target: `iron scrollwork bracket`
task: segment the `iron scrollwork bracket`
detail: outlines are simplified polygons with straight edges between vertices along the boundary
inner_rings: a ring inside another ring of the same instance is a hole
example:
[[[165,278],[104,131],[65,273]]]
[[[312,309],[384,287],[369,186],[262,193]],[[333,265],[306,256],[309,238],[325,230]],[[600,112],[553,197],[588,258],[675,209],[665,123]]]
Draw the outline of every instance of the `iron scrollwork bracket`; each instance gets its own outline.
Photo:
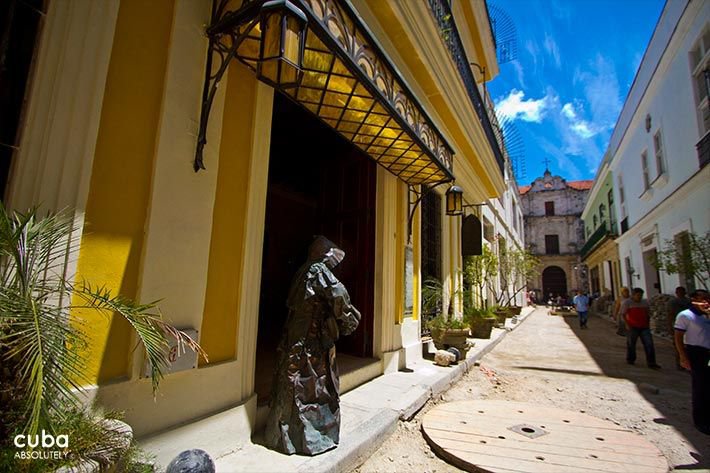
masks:
[[[426,187],[426,188],[420,191],[417,190],[416,186],[412,185],[408,185],[408,205],[409,209],[408,222],[408,244],[412,244],[413,219],[417,208],[425,196],[431,192],[435,188],[441,185],[451,182],[451,180],[447,179]]]
[[[210,26],[206,28],[206,33],[209,39],[208,53],[203,91],[196,152],[193,167],[194,171],[205,170],[203,158],[203,151],[207,141],[207,128],[211,109],[219,84],[232,60],[236,57],[238,48],[259,20],[258,13],[263,1],[257,0],[253,1],[245,0],[239,9],[234,11],[225,11],[230,0],[214,0],[212,16]],[[219,60],[219,66],[215,68],[214,59]]]

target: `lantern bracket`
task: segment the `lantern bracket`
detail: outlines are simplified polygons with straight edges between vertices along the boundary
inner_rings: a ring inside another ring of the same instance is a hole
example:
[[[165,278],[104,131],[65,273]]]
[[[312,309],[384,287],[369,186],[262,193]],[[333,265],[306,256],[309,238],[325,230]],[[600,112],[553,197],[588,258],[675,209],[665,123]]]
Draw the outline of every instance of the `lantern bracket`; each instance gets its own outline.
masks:
[[[451,182],[451,180],[447,179],[426,187],[426,189],[422,191],[417,190],[416,186],[412,185],[408,185],[408,202],[410,211],[408,217],[408,244],[411,244],[413,219],[417,208],[425,196],[431,192],[435,188],[441,185]]]
[[[281,11],[288,11],[288,16],[298,18],[303,28],[307,22],[307,18],[303,12],[288,0],[243,0],[239,8],[235,10],[227,11],[227,6],[231,0],[214,0],[211,21],[205,32],[209,40],[207,60],[195,157],[193,167],[196,172],[204,168],[203,153],[207,140],[208,121],[213,103],[219,84],[232,60],[238,58],[244,62],[244,58],[238,55],[238,51],[241,45],[248,37],[259,21],[263,21],[266,16]],[[274,86],[278,85],[260,76],[262,55],[264,50],[262,37],[260,47],[260,53],[255,70],[257,74],[257,78]],[[300,68],[303,52],[303,37],[302,30],[300,36],[299,62],[296,68],[299,72],[296,76],[296,83],[300,78]],[[281,81],[281,68],[279,64],[277,81]],[[281,45],[281,55],[285,51]],[[285,29],[286,22],[284,18],[283,24]],[[218,65],[212,62],[219,61]]]
[[[196,152],[193,167],[195,172],[206,169],[203,160],[203,151],[207,141],[207,127],[211,109],[219,84],[232,60],[236,57],[237,50],[249,33],[259,20],[258,13],[264,1],[250,1],[237,10],[224,12],[229,0],[222,0],[213,4],[212,23],[206,30],[209,41],[205,78],[202,96],[202,102],[198,132]],[[213,60],[215,57],[221,62],[213,74]],[[229,35],[232,44],[226,45],[222,42],[223,37]]]

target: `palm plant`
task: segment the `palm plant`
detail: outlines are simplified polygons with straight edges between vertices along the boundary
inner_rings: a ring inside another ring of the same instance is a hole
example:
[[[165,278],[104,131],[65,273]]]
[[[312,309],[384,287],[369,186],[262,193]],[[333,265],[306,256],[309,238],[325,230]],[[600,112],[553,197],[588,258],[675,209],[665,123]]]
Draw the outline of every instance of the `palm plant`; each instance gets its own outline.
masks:
[[[437,279],[433,278],[428,278],[423,282],[421,291],[422,297],[422,312],[425,316],[424,323],[429,330],[460,329],[465,329],[468,325],[461,320],[454,317],[454,302],[457,298],[466,297],[466,291],[459,289],[445,291],[443,283]],[[444,302],[448,302],[448,306],[446,314],[442,313]]]
[[[19,433],[35,435],[42,429],[53,432],[71,416],[81,404],[79,396],[87,382],[85,371],[88,327],[81,320],[81,311],[92,310],[105,315],[117,314],[124,317],[133,328],[150,364],[152,385],[155,393],[168,365],[168,337],[176,338],[179,352],[191,348],[207,359],[200,346],[186,334],[172,327],[163,320],[155,302],[140,304],[119,295],[114,295],[105,287],[84,281],[73,284],[64,274],[68,256],[78,248],[78,242],[72,237],[73,221],[67,211],[41,218],[34,209],[24,213],[7,211],[0,203],[0,367],[0,415],[4,420],[0,432],[0,438]]]

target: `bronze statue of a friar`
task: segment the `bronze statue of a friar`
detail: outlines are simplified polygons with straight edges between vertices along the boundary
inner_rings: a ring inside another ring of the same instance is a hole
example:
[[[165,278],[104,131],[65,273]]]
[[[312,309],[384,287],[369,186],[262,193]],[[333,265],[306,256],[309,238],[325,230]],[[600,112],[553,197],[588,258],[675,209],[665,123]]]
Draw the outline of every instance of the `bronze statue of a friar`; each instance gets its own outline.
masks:
[[[351,334],[359,325],[360,313],[351,304],[347,289],[330,271],[343,260],[345,253],[333,243],[323,236],[318,236],[310,246],[307,262],[298,270],[291,285],[287,301],[289,313],[277,354],[278,358],[265,434],[267,445],[284,453],[295,454],[317,455],[338,446],[339,440],[340,417],[339,402],[339,377],[335,357],[335,343],[339,337]]]

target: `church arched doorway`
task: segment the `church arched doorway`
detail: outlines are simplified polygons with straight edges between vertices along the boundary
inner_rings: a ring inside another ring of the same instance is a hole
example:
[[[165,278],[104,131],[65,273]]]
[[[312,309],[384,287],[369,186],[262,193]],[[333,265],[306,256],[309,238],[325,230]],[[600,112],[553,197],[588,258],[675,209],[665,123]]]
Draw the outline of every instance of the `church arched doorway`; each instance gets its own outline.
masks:
[[[555,297],[560,296],[567,297],[567,287],[566,274],[564,270],[556,265],[545,268],[542,274],[543,293],[545,298],[548,298],[551,293]]]

